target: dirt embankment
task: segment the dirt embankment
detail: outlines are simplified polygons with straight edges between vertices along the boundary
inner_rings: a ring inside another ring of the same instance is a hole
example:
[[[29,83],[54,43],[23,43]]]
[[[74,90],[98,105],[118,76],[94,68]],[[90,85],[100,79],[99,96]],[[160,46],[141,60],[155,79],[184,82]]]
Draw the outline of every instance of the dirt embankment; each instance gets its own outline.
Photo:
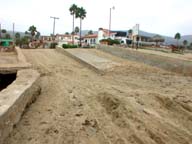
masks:
[[[117,67],[111,70],[106,75],[101,76],[81,65],[72,59],[53,50],[24,50],[23,52],[28,60],[41,74],[41,79],[40,83],[42,87],[41,94],[37,100],[27,111],[24,115],[21,121],[16,127],[4,144],[94,144],[190,144],[192,141],[192,102],[191,98],[192,88],[192,77],[185,77],[170,73],[159,69],[136,63],[127,61],[125,67]]]

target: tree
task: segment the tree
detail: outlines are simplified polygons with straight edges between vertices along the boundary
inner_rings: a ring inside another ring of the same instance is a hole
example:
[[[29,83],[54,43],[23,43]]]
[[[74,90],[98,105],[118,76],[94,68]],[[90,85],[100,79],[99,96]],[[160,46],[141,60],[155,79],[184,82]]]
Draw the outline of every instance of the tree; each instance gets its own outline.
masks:
[[[181,37],[180,33],[176,33],[174,38],[177,40],[177,48],[179,48],[179,41],[181,38]]]
[[[86,11],[82,6],[81,8],[77,8],[76,14],[76,18],[80,18],[80,48],[81,46],[81,35],[82,25],[82,21],[86,16]]]
[[[28,30],[30,33],[32,37],[32,41],[33,40],[35,35],[36,35],[37,31],[36,27],[33,25],[31,26],[30,26]]]
[[[190,47],[192,50],[192,43],[190,43]]]
[[[5,34],[6,33],[8,32],[4,29],[2,29],[1,32]]]
[[[73,33],[74,31],[74,21],[76,13],[78,8],[77,5],[74,4],[70,6],[72,7],[69,8],[70,13],[73,17],[73,18],[72,24],[73,22],[72,26],[73,24],[72,31]],[[74,36],[72,36],[72,43],[74,43]]]
[[[1,35],[1,37],[5,37],[5,34],[8,32],[4,29],[1,30],[1,31],[3,35]]]
[[[41,34],[39,34],[41,33],[37,31],[36,35],[35,36],[36,39],[39,39]]]
[[[80,31],[78,26],[75,27],[75,32],[76,34],[80,32],[78,31]]]
[[[185,47],[186,49],[186,47],[188,43],[188,42],[189,41],[185,40],[184,39],[183,44]]]
[[[66,32],[65,35],[69,35],[69,32]]]
[[[128,33],[129,38],[132,38],[132,34],[133,32],[131,28],[130,30],[129,28]]]
[[[25,31],[25,35],[28,35],[30,33],[27,31]]]
[[[17,46],[20,45],[21,42],[20,37],[20,33],[17,32],[15,35],[15,43]]]
[[[17,46],[21,44],[21,39],[17,39],[16,38],[15,43]]]
[[[93,31],[91,29],[89,32],[88,30],[88,35],[94,34],[93,33]]]
[[[11,37],[10,34],[6,33],[8,34],[5,34],[5,38],[8,39],[12,38]]]
[[[129,35],[132,35],[133,32],[132,29],[129,29],[128,32]]]
[[[16,40],[17,39],[20,39],[20,33],[17,32],[15,35]]]
[[[21,44],[24,45],[28,45],[29,43],[29,38],[26,36],[25,36],[21,38]]]

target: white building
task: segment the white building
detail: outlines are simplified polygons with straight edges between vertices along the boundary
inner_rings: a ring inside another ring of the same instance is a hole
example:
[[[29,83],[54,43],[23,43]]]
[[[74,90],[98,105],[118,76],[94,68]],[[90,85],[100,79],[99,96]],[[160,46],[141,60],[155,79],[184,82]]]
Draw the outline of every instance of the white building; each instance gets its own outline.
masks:
[[[70,35],[66,34],[57,34],[56,37],[56,41],[58,42],[58,46],[61,46],[61,48],[63,44],[73,44],[78,45],[79,43],[79,37],[80,39],[79,35],[74,35],[68,34]]]
[[[99,44],[100,40],[105,39],[112,38],[110,39],[115,39],[115,37],[116,33],[112,32],[111,32],[107,29],[99,28],[98,33],[98,42]]]
[[[96,44],[98,44],[98,35],[96,34],[93,34],[89,35],[85,35],[83,38],[84,43],[85,45],[94,46]]]
[[[86,36],[82,37],[84,41],[84,43],[82,44],[87,45],[94,46],[96,44],[100,44],[100,40],[111,38],[111,39],[115,39],[115,37],[116,33],[112,32],[108,32],[110,31],[107,29],[99,28],[98,33],[96,34],[84,35]]]

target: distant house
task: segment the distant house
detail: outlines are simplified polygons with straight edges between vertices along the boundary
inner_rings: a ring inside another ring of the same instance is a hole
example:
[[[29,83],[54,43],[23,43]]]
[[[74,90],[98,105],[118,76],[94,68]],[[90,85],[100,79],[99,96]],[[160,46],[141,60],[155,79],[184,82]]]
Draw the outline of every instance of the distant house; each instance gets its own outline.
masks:
[[[116,41],[117,40],[122,44],[126,44],[128,39],[129,40],[130,40],[127,35],[127,32],[119,31],[112,31],[116,33],[115,36]]]
[[[155,45],[155,43],[151,41],[152,37],[153,36],[146,34],[148,33],[144,33],[141,31],[139,31],[138,35],[136,35],[134,36],[133,34],[132,39],[134,43],[136,43],[138,39],[139,44],[144,45]]]
[[[86,45],[94,46],[94,45],[98,43],[98,35],[96,34],[92,34],[88,35],[85,35],[83,38],[85,46]]]
[[[83,44],[93,46],[96,44],[100,44],[100,41],[104,39],[109,39],[107,38],[115,39],[115,35],[118,33],[110,31],[107,29],[99,28],[97,34],[84,35],[86,36],[82,37],[83,39]]]
[[[109,31],[108,29],[99,28],[98,33],[98,42],[99,44],[100,40],[105,39],[112,38],[110,39],[115,39],[116,32]]]
[[[45,42],[48,41],[53,41],[53,37],[51,36],[41,36],[41,40]]]
[[[57,34],[55,40],[56,38],[56,42],[57,41],[59,46],[62,46],[64,44],[72,44],[75,43],[73,44],[78,45],[79,41],[79,37],[80,39],[79,35],[74,34],[76,35],[66,34]]]

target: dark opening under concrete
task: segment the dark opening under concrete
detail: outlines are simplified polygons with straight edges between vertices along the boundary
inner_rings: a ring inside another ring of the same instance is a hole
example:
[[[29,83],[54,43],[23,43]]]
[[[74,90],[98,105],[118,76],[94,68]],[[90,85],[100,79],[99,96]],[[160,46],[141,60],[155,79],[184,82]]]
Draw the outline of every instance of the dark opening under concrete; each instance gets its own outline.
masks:
[[[4,89],[9,85],[16,79],[16,75],[18,74],[14,73],[12,74],[0,74],[0,91]]]

